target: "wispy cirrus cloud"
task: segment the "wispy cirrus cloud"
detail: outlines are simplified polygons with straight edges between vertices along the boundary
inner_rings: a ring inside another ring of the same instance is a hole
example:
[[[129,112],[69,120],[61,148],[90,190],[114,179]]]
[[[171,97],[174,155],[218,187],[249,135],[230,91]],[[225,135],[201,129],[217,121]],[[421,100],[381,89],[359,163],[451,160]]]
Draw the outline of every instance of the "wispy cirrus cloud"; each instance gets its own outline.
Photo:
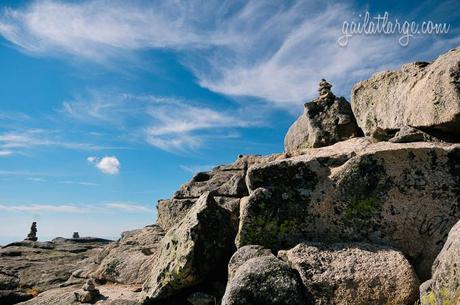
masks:
[[[183,170],[193,174],[200,172],[210,171],[216,165],[180,165],[179,167]]]
[[[148,206],[132,202],[111,202],[107,203],[103,203],[88,205],[90,204],[60,204],[56,205],[46,204],[0,204],[0,211],[5,212],[13,212],[36,213],[46,213],[50,212],[59,213],[68,213],[72,214],[77,213],[100,213],[117,212],[140,213],[150,212],[153,213],[153,208]]]
[[[263,116],[266,111],[259,109],[257,113],[246,111],[243,107],[232,111],[211,108],[178,98],[148,95],[104,94],[92,92],[88,98],[64,102],[61,111],[68,116],[79,121],[91,124],[107,124],[124,131],[129,128],[133,134],[130,138],[139,138],[143,142],[166,151],[177,152],[192,150],[199,148],[209,139],[237,137],[237,128],[248,128],[265,124]]]
[[[278,105],[288,107],[316,94],[317,82],[320,78],[327,78],[333,82],[337,93],[347,95],[352,84],[378,70],[392,68],[407,60],[425,60],[460,43],[458,32],[448,37],[427,36],[419,38],[404,48],[398,45],[395,38],[390,36],[354,37],[349,45],[344,48],[337,46],[337,39],[341,34],[342,22],[358,18],[358,13],[363,13],[365,8],[343,3],[318,2],[311,0],[301,0],[286,2],[255,1],[207,1],[205,7],[201,1],[131,2],[111,1],[110,6],[103,0],[76,2],[47,1],[34,1],[18,9],[6,8],[0,16],[0,34],[23,50],[32,54],[50,56],[72,56],[105,63],[129,56],[138,51],[149,49],[169,50],[178,54],[181,62],[194,73],[200,85],[223,94],[235,96],[254,96]],[[433,17],[444,18],[441,22],[449,22],[448,5],[434,5]],[[188,142],[192,147],[194,142],[186,138],[176,139],[177,143]],[[164,141],[156,138],[155,143],[164,147]],[[396,16],[403,19],[411,16]]]
[[[81,181],[63,180],[62,181],[58,181],[57,183],[62,184],[81,185],[86,186],[92,186],[90,187],[96,186],[100,186],[100,184],[92,182]]]
[[[82,150],[95,151],[107,149],[116,149],[117,147],[102,146],[98,144],[94,144],[82,142],[78,142],[70,141],[63,136],[62,136],[60,131],[34,128],[15,128],[12,130],[0,133],[0,156],[9,156],[22,150],[40,147],[44,148],[49,147],[76,150]]]

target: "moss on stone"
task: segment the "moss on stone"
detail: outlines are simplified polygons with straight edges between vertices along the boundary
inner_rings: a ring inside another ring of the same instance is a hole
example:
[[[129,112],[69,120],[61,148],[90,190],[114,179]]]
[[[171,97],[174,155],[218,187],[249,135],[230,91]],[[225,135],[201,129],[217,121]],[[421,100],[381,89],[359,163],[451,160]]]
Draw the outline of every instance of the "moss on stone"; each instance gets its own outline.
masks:
[[[356,199],[351,201],[350,205],[346,208],[345,213],[345,217],[349,220],[355,218],[366,218],[372,216],[373,213],[378,210],[379,203],[377,199],[374,197],[367,197],[369,198],[360,199]]]

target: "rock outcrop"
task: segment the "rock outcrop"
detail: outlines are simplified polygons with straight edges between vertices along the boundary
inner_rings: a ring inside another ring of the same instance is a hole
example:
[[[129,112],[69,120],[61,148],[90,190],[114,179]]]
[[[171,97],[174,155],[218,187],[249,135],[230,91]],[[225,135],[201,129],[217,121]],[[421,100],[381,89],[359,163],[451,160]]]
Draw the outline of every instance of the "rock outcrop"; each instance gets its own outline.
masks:
[[[308,294],[312,299],[314,304],[321,305],[327,305],[331,304],[342,305],[354,304],[359,305],[383,305],[412,304],[417,300],[419,282],[412,267],[401,253],[390,248],[360,243],[342,244],[302,243],[287,251],[281,251],[277,254],[300,274],[304,286]]]
[[[426,285],[425,289],[420,289],[421,295],[421,301],[422,305],[455,304],[460,304],[460,238],[460,221],[451,229],[447,240],[443,248],[434,262],[432,270],[432,278]]]
[[[30,299],[34,297],[39,293],[57,287],[67,281],[74,271],[83,267],[90,263],[90,259],[95,257],[109,241],[103,240],[81,243],[74,242],[71,240],[57,239],[51,242],[35,242],[27,241],[10,244],[0,248],[0,304],[7,305]]]
[[[150,271],[150,267],[158,257],[159,249],[159,243],[164,235],[163,229],[157,225],[152,225],[141,229],[123,232],[120,240],[107,246],[98,256],[95,265],[97,270],[86,270],[84,277],[90,276],[102,281],[108,281],[123,284],[143,284],[147,278]]]
[[[299,278],[293,270],[284,262],[272,255],[252,253],[255,257],[251,258],[244,262],[237,268],[233,276],[229,281],[222,301],[222,305],[256,305],[260,304],[271,305],[301,305],[306,304],[306,300],[303,294]],[[244,254],[239,254],[237,250],[234,256],[247,256],[248,250],[243,248]],[[239,261],[239,259],[231,259],[234,261]]]
[[[212,278],[218,273],[218,266],[224,266],[232,254],[233,242],[236,232],[232,231],[230,213],[216,203],[211,193],[207,192],[201,196],[195,204],[178,224],[170,228],[161,242],[159,257],[151,267],[151,272],[144,284],[141,298],[143,302],[162,299],[166,298],[185,289],[201,283]]]
[[[399,71],[389,71],[377,73],[368,80],[360,82],[353,87],[352,94],[352,108],[359,125],[367,135],[371,135],[377,127],[393,133],[405,126],[415,127],[440,138],[450,141],[460,141],[460,49],[456,48],[442,55],[432,63],[419,62],[403,65]]]
[[[422,280],[429,278],[431,265],[446,239],[449,230],[456,222],[460,216],[459,204],[460,200],[460,174],[458,166],[460,154],[460,144],[420,143],[397,144],[385,142],[372,143],[368,140],[352,139],[332,146],[308,151],[302,156],[256,165],[249,169],[247,180],[250,195],[242,200],[237,246],[256,244],[272,249],[282,249],[306,240],[319,241],[359,241],[390,245],[401,251],[410,259]]]
[[[349,139],[355,137],[362,136],[362,132],[357,124],[349,103],[342,97],[337,98],[330,90],[332,85],[322,79],[319,85],[319,97],[311,102],[305,104],[304,112],[289,129],[286,135],[284,143],[285,152],[289,154],[295,154],[304,149],[320,147],[331,145],[337,142]]]

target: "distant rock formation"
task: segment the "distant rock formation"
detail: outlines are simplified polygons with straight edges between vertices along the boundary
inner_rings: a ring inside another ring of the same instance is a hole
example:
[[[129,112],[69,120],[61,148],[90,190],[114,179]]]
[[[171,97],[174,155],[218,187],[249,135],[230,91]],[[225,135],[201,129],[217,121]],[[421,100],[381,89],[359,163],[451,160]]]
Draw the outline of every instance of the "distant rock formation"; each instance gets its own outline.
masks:
[[[80,237],[78,232],[74,232],[72,236],[73,239],[79,239]]]
[[[32,241],[36,241],[38,240],[37,235],[37,223],[35,222],[33,222],[31,226],[30,231],[25,240]]]
[[[304,105],[304,112],[289,129],[286,135],[284,142],[285,152],[291,155],[298,154],[304,149],[321,147],[331,145],[337,142],[364,135],[357,124],[350,105],[343,97],[337,98],[331,91],[332,85],[323,78],[319,84],[319,97],[316,99]]]

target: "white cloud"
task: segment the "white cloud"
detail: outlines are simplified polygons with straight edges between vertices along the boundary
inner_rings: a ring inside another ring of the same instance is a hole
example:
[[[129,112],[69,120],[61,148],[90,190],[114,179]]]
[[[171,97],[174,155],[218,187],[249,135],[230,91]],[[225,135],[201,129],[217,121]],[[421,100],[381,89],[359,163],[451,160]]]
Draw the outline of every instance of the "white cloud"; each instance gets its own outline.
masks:
[[[100,186],[100,184],[95,183],[91,182],[79,181],[64,180],[62,180],[64,181],[58,181],[58,183],[63,184],[84,185],[82,186]]]
[[[29,177],[26,179],[31,181],[38,182],[45,182],[46,180],[42,178],[36,177]]]
[[[413,40],[406,49],[398,45],[396,36],[353,37],[346,48],[338,47],[337,42],[343,21],[351,21],[363,9],[344,4],[331,4],[309,0],[299,0],[290,2],[252,1],[235,1],[227,2],[209,0],[204,7],[201,1],[171,1],[147,3],[139,2],[111,1],[109,6],[104,0],[76,2],[63,2],[47,0],[34,2],[19,9],[6,9],[0,16],[0,34],[26,52],[42,55],[68,54],[94,61],[107,63],[113,59],[126,58],[136,51],[148,49],[169,49],[177,53],[183,64],[193,71],[202,86],[223,94],[260,97],[280,106],[290,107],[294,104],[299,105],[301,101],[316,94],[317,83],[320,78],[327,78],[335,85],[334,90],[339,94],[347,95],[352,84],[378,70],[392,68],[407,60],[425,60],[460,43],[459,36],[449,39],[442,37],[421,37]],[[180,137],[172,141],[172,147],[200,145],[195,139]],[[158,147],[169,147],[164,138],[154,138],[150,141]],[[94,109],[94,118],[105,106],[98,105],[103,108]],[[68,113],[74,111],[71,105],[66,104]],[[437,12],[438,16],[446,18],[444,12]]]
[[[8,156],[12,155],[13,152],[9,150],[0,150],[0,157]]]
[[[51,212],[74,213],[79,213],[84,212],[88,210],[87,208],[68,204],[62,205],[50,205],[42,204],[20,205],[4,205],[0,204],[0,211],[11,212]]]
[[[101,158],[95,157],[89,157],[87,158],[88,162],[93,163],[97,169],[98,168],[101,172],[111,175],[115,175],[119,174],[120,168],[120,163],[118,159],[114,156],[106,156]]]
[[[7,156],[21,151],[21,150],[39,147],[51,147],[75,150],[94,150],[113,149],[117,147],[107,147],[86,143],[74,142],[62,139],[60,132],[55,130],[37,129],[32,128],[28,129],[15,128],[14,130],[0,133],[0,156]]]
[[[118,210],[122,211],[131,212],[152,212],[153,210],[152,208],[142,205],[132,203],[116,202],[112,202],[114,203],[110,203],[104,204],[104,207],[108,209]]]
[[[134,134],[128,137],[132,140],[142,135],[142,141],[163,150],[177,152],[194,150],[202,146],[207,139],[224,138],[235,135],[235,129],[262,125],[265,119],[264,115],[267,111],[262,108],[250,111],[242,108],[233,111],[229,110],[220,110],[198,105],[178,98],[170,98],[147,95],[109,94],[104,95],[93,92],[89,99],[84,100],[68,101],[64,103],[62,112],[74,119],[93,124],[110,124],[125,132],[127,124]],[[97,159],[89,160],[94,163]]]
[[[111,202],[109,203],[103,203],[88,205],[90,204],[62,204],[58,205],[42,204],[23,204],[19,205],[11,204],[0,204],[0,211],[5,212],[13,212],[36,213],[45,213],[49,212],[62,213],[110,213],[120,211],[133,213],[154,212],[154,210],[148,206],[130,202]]]
[[[180,165],[179,167],[185,171],[189,172],[190,173],[195,174],[199,172],[204,172],[209,171],[215,166],[213,165]]]

